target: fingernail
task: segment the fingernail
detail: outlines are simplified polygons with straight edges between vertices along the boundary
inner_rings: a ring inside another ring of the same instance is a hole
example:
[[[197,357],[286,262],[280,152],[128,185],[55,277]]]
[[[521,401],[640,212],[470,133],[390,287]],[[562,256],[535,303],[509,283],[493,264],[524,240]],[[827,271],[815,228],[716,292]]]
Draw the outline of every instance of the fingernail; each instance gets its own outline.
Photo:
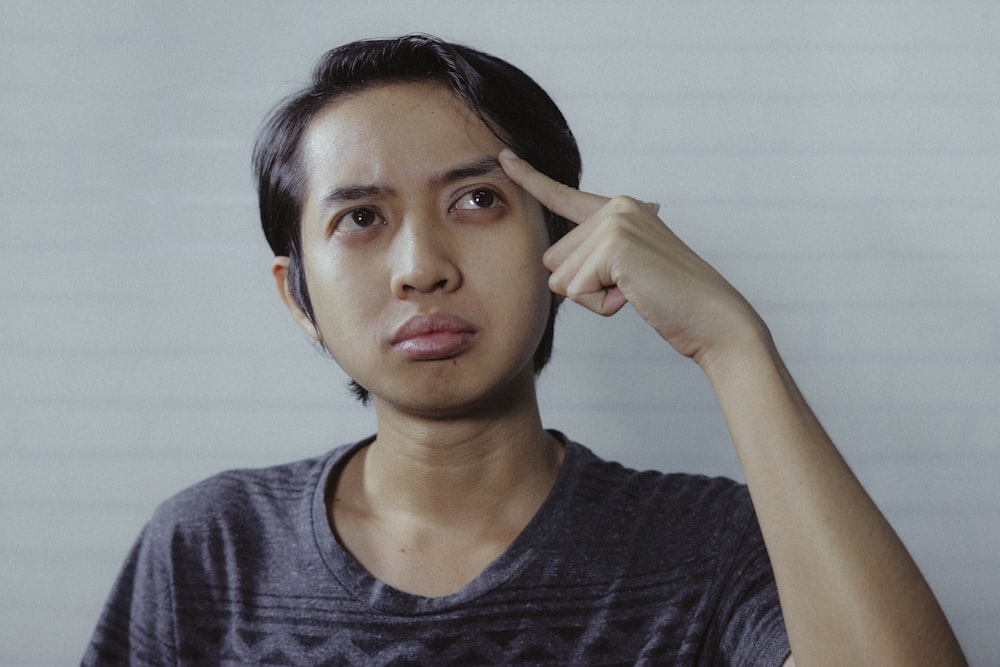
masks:
[[[499,157],[509,159],[516,160],[520,160],[519,156],[518,156],[510,149],[506,147],[499,152]]]

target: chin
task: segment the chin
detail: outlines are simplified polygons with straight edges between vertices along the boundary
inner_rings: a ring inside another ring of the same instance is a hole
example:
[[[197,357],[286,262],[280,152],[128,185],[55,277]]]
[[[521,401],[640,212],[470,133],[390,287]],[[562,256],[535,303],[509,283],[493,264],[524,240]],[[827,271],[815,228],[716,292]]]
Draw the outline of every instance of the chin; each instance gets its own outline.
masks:
[[[528,366],[504,381],[494,383],[484,382],[463,382],[461,378],[447,377],[424,383],[409,383],[405,386],[369,388],[376,408],[381,404],[392,410],[417,416],[446,419],[504,413],[519,403],[535,400],[534,375],[529,362]]]

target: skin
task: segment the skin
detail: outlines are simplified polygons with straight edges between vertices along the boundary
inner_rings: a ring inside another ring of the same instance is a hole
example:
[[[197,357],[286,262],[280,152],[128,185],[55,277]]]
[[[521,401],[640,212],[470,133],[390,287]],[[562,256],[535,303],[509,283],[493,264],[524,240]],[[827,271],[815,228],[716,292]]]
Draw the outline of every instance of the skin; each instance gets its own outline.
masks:
[[[689,248],[656,216],[657,207],[625,197],[610,199],[557,184],[512,154],[444,90],[428,84],[397,84],[371,89],[334,105],[316,118],[305,140],[310,183],[303,223],[305,265],[317,321],[312,324],[289,296],[286,281],[287,258],[276,258],[273,272],[285,302],[308,334],[325,341],[338,363],[372,393],[378,424],[378,438],[347,463],[330,504],[331,525],[351,552],[373,575],[400,589],[429,596],[455,592],[478,575],[519,533],[552,488],[562,457],[561,447],[541,427],[530,360],[542,331],[551,292],[607,317],[628,303],[673,349],[698,363],[716,391],[747,481],[772,563],[794,657],[785,664],[961,665],[966,663],[944,615],[912,559],[843,460],[795,386],[763,322],[744,297]],[[451,311],[477,325],[474,341],[453,358],[415,362],[389,343],[394,328],[414,312]],[[329,231],[331,219],[361,204],[382,214],[378,223],[353,236]],[[379,184],[380,196],[330,210],[321,203],[331,187]],[[482,157],[498,156],[502,171],[444,184],[439,175]],[[568,235],[547,250],[539,204],[578,224]],[[472,212],[452,208],[470,189],[496,188],[503,205]]]
[[[693,359],[703,369],[717,394],[748,484],[773,568],[794,658],[787,665],[965,665],[965,658],[935,598],[907,551],[846,464],[797,389],[760,317],[734,288],[684,244],[656,217],[652,206],[627,198],[606,199],[553,182],[511,154],[501,158],[509,175],[547,207],[579,225],[544,255],[552,289],[597,313],[610,316],[628,302],[678,352]]]
[[[540,204],[509,178],[496,159],[504,145],[444,88],[426,84],[398,84],[370,89],[328,107],[313,120],[304,139],[304,157],[310,178],[302,222],[304,261],[316,323],[303,314],[286,290],[287,258],[276,258],[273,272],[286,303],[308,334],[323,342],[347,373],[370,391],[378,423],[376,440],[348,462],[339,478],[330,511],[331,525],[350,552],[375,576],[401,590],[433,597],[455,592],[473,579],[511,543],[541,506],[555,480],[563,454],[561,444],[543,430],[536,401],[532,357],[543,334],[553,297],[541,256],[549,246]],[[428,313],[456,315],[475,327],[474,341],[459,354],[440,359],[415,360],[392,344],[396,331],[414,316]]]

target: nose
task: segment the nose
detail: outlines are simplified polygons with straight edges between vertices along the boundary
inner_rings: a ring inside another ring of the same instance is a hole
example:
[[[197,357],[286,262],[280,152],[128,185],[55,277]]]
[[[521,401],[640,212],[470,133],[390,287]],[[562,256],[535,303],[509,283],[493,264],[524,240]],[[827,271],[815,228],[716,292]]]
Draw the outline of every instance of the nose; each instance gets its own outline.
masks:
[[[462,278],[460,271],[454,260],[455,249],[451,234],[444,228],[444,223],[427,218],[404,223],[393,240],[391,255],[392,267],[391,288],[396,298],[405,299],[421,293],[431,293],[439,290],[447,292],[455,290],[460,286]]]

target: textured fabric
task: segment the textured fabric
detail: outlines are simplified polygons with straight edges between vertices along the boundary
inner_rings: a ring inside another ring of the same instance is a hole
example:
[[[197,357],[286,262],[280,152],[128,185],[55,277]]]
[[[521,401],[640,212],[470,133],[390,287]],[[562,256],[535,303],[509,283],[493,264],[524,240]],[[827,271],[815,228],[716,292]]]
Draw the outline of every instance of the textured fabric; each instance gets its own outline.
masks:
[[[323,457],[271,468],[222,473],[177,495],[158,509],[129,554],[82,664],[439,665],[516,664],[593,665],[779,665],[789,651],[771,570],[745,487],[727,479],[633,471],[602,460],[578,444],[568,443],[563,467],[549,498],[515,542],[476,579],[456,594],[433,599],[407,594],[376,581],[339,545],[328,525],[325,506],[326,482],[356,445],[341,447]]]

